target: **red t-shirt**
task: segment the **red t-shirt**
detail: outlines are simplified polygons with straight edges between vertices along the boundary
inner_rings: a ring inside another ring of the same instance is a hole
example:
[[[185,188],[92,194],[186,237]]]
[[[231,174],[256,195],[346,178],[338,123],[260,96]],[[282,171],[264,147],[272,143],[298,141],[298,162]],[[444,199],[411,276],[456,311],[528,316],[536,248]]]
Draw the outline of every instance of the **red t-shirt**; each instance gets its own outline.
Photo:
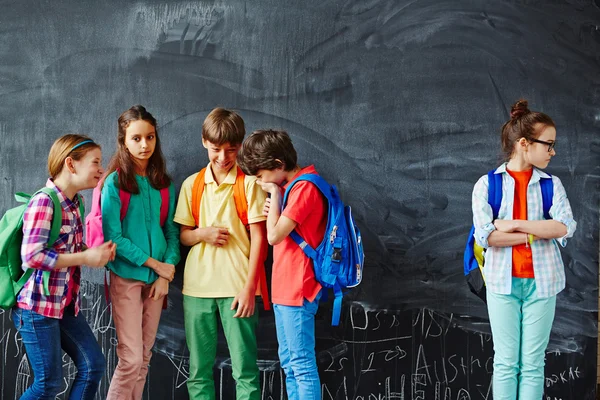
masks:
[[[515,187],[513,211],[513,220],[527,220],[527,189],[532,175],[533,169],[525,171],[506,171],[515,179]],[[512,247],[512,276],[519,278],[534,278],[531,247],[523,243]]]
[[[321,289],[321,285],[316,281],[314,271],[313,262],[294,241],[291,237],[287,236],[282,242],[274,246],[273,251],[272,292],[272,303],[290,306],[302,306],[305,297],[308,301],[313,301]],[[309,182],[300,182],[295,184],[288,196],[287,204],[281,215],[291,219],[297,223],[296,231],[311,247],[316,248],[322,241],[325,233],[327,218],[327,201],[316,186]],[[302,169],[284,186],[285,190],[290,182],[300,175],[309,173],[316,174],[315,166],[311,165]]]

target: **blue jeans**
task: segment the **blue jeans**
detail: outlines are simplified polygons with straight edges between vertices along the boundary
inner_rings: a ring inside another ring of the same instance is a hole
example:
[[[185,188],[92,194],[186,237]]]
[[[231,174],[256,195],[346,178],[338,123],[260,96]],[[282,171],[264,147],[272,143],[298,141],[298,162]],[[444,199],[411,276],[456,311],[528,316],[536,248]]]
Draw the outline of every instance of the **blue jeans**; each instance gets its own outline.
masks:
[[[279,349],[278,350],[281,366],[286,375],[286,387],[289,400],[321,400],[321,388],[316,361],[315,348],[315,315],[317,311],[320,293],[313,302],[308,302],[305,298],[302,306],[288,306],[276,304],[273,305]]]
[[[68,400],[94,399],[98,387],[105,370],[105,360],[100,347],[82,313],[74,317],[74,309],[72,305],[67,307],[62,319],[45,317],[32,311],[15,307],[12,311],[14,323],[21,336],[34,376],[34,382],[22,396],[20,400],[39,399],[55,399],[58,393],[64,390],[62,354],[61,348],[69,355],[77,368],[77,374],[73,383]]]
[[[494,351],[493,376],[492,387],[494,400],[513,400],[517,398],[525,400],[540,400],[543,394],[544,380],[545,352],[548,344],[555,313],[556,297],[542,298],[537,298],[535,279],[517,278],[512,278],[512,287],[510,295],[504,295],[487,292],[487,304],[493,339]]]

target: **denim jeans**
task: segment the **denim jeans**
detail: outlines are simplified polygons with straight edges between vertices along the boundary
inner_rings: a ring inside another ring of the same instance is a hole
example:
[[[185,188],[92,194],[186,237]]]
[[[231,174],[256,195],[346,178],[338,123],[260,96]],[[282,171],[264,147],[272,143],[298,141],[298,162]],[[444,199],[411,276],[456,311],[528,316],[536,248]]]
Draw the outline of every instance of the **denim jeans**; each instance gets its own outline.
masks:
[[[308,302],[305,298],[302,306],[288,306],[276,304],[273,305],[279,349],[278,350],[281,366],[286,375],[286,387],[289,400],[321,400],[321,388],[316,361],[315,348],[315,315],[317,311],[320,293],[313,302]]]
[[[525,400],[538,400],[542,398],[544,383],[545,352],[548,344],[555,313],[556,297],[542,298],[537,298],[535,279],[519,278],[512,278],[512,287],[510,295],[495,294],[487,290],[487,303],[494,348],[494,354],[492,388],[494,400],[513,400],[517,398]]]
[[[65,311],[62,319],[45,317],[32,311],[15,307],[12,311],[14,323],[21,336],[34,377],[34,382],[22,396],[20,400],[39,399],[55,399],[57,394],[64,390],[64,386],[62,370],[63,365],[61,348],[69,355],[77,368],[77,374],[71,388],[69,400],[94,399],[98,387],[105,370],[105,359],[94,335],[82,314],[74,315],[73,302]]]

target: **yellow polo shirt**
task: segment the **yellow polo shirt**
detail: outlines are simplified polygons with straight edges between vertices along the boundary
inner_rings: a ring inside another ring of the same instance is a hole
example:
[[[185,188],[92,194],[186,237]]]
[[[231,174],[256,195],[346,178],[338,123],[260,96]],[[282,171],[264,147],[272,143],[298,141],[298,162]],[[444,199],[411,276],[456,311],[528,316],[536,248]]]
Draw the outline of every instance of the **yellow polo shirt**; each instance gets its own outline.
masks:
[[[224,246],[218,247],[202,242],[198,243],[191,248],[186,260],[184,273],[183,294],[188,296],[204,298],[213,298],[234,297],[242,290],[247,281],[250,250],[249,236],[237,213],[233,196],[233,188],[237,172],[237,165],[232,168],[223,182],[217,186],[209,163],[205,175],[205,187],[200,206],[199,219],[199,227],[213,226],[227,228],[229,232],[229,242]],[[245,176],[245,190],[248,203],[248,222],[251,224],[267,220],[262,213],[267,194],[256,183],[256,177]],[[187,226],[195,226],[192,210],[192,194],[194,182],[198,173],[187,178],[182,185],[174,218],[174,222]],[[260,295],[260,287],[255,294]]]

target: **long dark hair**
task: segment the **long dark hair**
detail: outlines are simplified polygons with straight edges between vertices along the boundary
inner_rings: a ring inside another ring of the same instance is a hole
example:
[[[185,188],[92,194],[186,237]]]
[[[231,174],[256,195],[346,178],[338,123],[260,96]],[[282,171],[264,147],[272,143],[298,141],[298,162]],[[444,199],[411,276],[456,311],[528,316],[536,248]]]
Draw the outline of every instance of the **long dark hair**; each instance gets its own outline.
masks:
[[[135,105],[121,114],[118,121],[117,149],[110,162],[107,171],[107,175],[118,169],[119,171],[118,176],[119,188],[133,194],[139,194],[139,188],[135,176],[135,163],[125,145],[126,131],[131,122],[142,120],[146,121],[154,127],[156,132],[156,143],[154,151],[148,162],[146,174],[152,187],[158,190],[169,186],[171,182],[171,178],[166,171],[166,163],[161,148],[156,119],[142,105]]]

